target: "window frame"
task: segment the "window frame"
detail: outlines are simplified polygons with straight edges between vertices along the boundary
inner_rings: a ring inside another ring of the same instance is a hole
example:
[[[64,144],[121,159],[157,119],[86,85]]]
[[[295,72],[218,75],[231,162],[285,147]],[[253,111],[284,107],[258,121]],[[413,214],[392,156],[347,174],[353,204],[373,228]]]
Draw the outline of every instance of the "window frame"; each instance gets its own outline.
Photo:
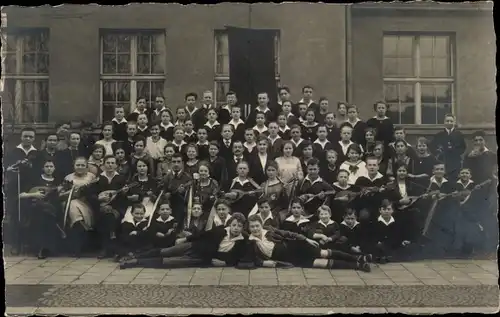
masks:
[[[165,46],[163,52],[160,56],[166,60],[167,56],[166,48],[167,46],[167,42],[166,31],[162,29],[132,29],[100,29],[99,36],[100,47],[99,51],[100,65],[99,73],[100,91],[100,106],[99,121],[103,123],[103,114],[104,110],[103,95],[104,81],[127,81],[130,86],[130,108],[128,114],[135,110],[138,96],[137,93],[137,82],[144,81],[163,81],[163,90],[164,92],[167,76],[166,62],[162,74],[143,74],[137,73],[138,41],[138,37],[145,34],[160,35],[163,37]],[[131,36],[130,45],[130,74],[104,74],[104,36],[109,34],[126,35]],[[151,103],[152,99],[147,101]]]
[[[384,100],[386,100],[385,91],[385,85],[390,84],[413,84],[415,111],[414,115],[415,119],[415,123],[395,123],[399,125],[412,125],[410,126],[422,125],[427,127],[438,126],[443,126],[444,123],[426,124],[422,122],[422,84],[449,84],[451,88],[451,113],[456,116],[458,108],[456,94],[456,42],[454,33],[444,32],[383,32],[383,40],[388,36],[412,37],[412,67],[414,73],[412,77],[408,77],[386,76],[384,72],[385,70],[385,53],[382,46],[382,69]],[[421,77],[421,59],[420,38],[425,36],[434,37],[446,37],[448,40],[450,75],[446,77]]]
[[[213,87],[214,91],[213,96],[215,104],[225,105],[226,101],[220,102],[217,101],[217,87],[218,83],[230,83],[230,78],[229,74],[221,74],[217,72],[217,60],[218,56],[217,43],[218,36],[224,35],[227,36],[227,30],[221,29],[215,29],[213,38],[214,42],[214,83]],[[281,82],[281,68],[280,64],[281,46],[281,32],[277,28],[275,38],[275,57],[276,61],[275,78],[276,83],[278,88]]]
[[[50,98],[50,29],[41,27],[29,28],[8,28],[4,23],[6,20],[6,14],[2,13],[2,27],[0,30],[2,34],[2,43],[1,56],[2,70],[6,70],[7,56],[13,51],[7,51],[6,48],[9,37],[14,37],[15,55],[15,73],[10,73],[2,72],[0,87],[2,96],[2,99],[7,92],[7,81],[14,80],[14,95],[10,98],[13,103],[9,106],[9,110],[13,113],[6,116],[3,116],[13,120],[5,120],[5,124],[20,125],[24,125],[28,124],[37,125],[45,125],[50,123],[49,117],[50,115],[50,99],[46,100],[48,116],[46,121],[38,121],[28,122],[22,121],[24,110],[22,105],[26,102],[23,98],[24,93],[23,88],[25,82],[35,81],[42,81],[47,83],[47,93],[48,99]],[[46,33],[49,63],[47,73],[43,74],[41,73],[23,74],[23,68],[24,43],[26,35],[34,34],[40,35]],[[37,109],[37,115],[41,110]]]

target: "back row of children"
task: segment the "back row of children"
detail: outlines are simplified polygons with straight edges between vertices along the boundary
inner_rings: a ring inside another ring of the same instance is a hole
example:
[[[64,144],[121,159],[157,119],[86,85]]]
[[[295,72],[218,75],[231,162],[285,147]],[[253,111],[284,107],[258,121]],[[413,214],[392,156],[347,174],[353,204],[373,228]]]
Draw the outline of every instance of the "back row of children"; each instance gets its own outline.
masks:
[[[37,154],[34,163],[37,172],[50,162],[54,165],[52,178],[58,182],[74,174],[120,176],[120,181],[112,186],[115,190],[121,188],[127,181],[148,183],[150,190],[129,195],[126,206],[115,206],[119,214],[108,211],[113,221],[88,220],[83,231],[99,222],[107,223],[104,235],[111,238],[116,237],[116,222],[124,218],[124,211],[147,196],[156,197],[164,188],[172,209],[181,211],[173,217],[183,227],[189,186],[182,186],[192,180],[195,174],[199,175],[198,187],[201,210],[201,222],[218,222],[225,217],[217,214],[209,216],[215,199],[222,191],[231,201],[231,208],[246,216],[255,211],[256,196],[241,194],[259,191],[268,198],[279,225],[302,220],[290,217],[291,207],[286,202],[298,196],[304,204],[304,216],[310,223],[318,219],[305,217],[317,214],[318,208],[326,204],[332,212],[333,222],[342,223],[346,212],[368,223],[377,222],[378,209],[384,199],[397,204],[409,204],[408,197],[424,194],[436,184],[448,179],[470,190],[471,174],[478,184],[492,175],[496,160],[485,146],[483,133],[474,134],[475,149],[467,155],[464,165],[469,173],[459,173],[465,148],[464,136],[455,128],[455,119],[451,114],[445,117],[445,129],[428,142],[425,138],[419,138],[416,150],[405,140],[405,129],[395,128],[386,114],[387,106],[380,101],[374,105],[376,116],[365,123],[359,119],[356,106],[339,102],[336,116],[329,111],[328,99],[322,98],[318,104],[310,100],[310,87],[304,87],[304,100],[295,105],[288,100],[289,90],[285,87],[280,89],[281,103],[271,108],[266,92],[258,95],[258,105],[243,122],[235,93],[227,93],[228,106],[220,107],[211,105],[196,107],[197,95],[192,93],[186,95],[186,107],[177,109],[176,117],[166,108],[162,97],[156,97],[156,109],[148,111],[144,97],[138,100],[136,109],[125,119],[124,108],[116,107],[113,121],[102,125],[102,139],[93,144],[76,132],[69,133],[64,148],[64,141],[56,134],[47,136],[44,149]],[[414,240],[425,217],[420,216],[420,225],[413,225],[417,213],[401,213],[400,222],[415,229],[406,231]],[[31,131],[25,131],[22,142],[13,154],[15,163],[33,150],[29,142]],[[391,184],[390,195],[377,193],[372,189]],[[83,209],[73,206],[68,214],[80,214]],[[98,188],[101,192],[114,182],[110,181]],[[211,93],[204,93],[204,101],[211,100]]]

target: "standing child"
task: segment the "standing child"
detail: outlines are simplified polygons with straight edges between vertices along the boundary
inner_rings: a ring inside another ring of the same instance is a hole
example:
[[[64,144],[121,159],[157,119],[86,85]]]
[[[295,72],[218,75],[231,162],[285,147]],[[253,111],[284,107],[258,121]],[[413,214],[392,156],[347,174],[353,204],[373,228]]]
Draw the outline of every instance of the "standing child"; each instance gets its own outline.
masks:
[[[151,156],[146,150],[146,139],[141,136],[135,137],[134,148],[134,152],[132,153],[130,161],[131,165],[131,175],[133,176],[137,172],[136,168],[137,160],[141,159],[148,163],[148,172],[150,175],[154,175],[155,167],[153,158]]]
[[[255,117],[256,123],[257,124],[253,127],[253,131],[255,132],[257,138],[262,135],[267,137],[269,134],[268,129],[266,125],[266,117],[264,113],[258,112]]]
[[[99,144],[95,144],[93,148],[92,153],[88,160],[88,164],[89,172],[90,172],[97,176],[98,175],[102,173],[101,166],[102,168],[104,162],[103,161],[105,151],[104,146],[103,146]]]
[[[269,135],[268,138],[270,144],[269,145],[269,153],[272,159],[276,158],[276,157],[280,156],[284,141],[278,134],[279,130],[279,125],[275,122],[270,122],[268,126]]]
[[[229,186],[228,182],[228,178],[225,159],[218,155],[220,146],[218,142],[212,141],[209,145],[209,157],[208,159],[210,175],[219,185],[221,189]]]
[[[246,129],[245,132],[245,142],[243,143],[244,149],[244,155],[247,160],[250,156],[254,156],[257,152],[256,133],[256,131],[252,129]]]
[[[329,113],[329,102],[327,98],[325,97],[321,97],[319,100],[319,112],[317,115],[316,121],[320,124],[325,124],[325,121],[327,113]]]
[[[293,115],[292,109],[293,105],[291,101],[284,101],[281,106],[281,112],[284,116],[286,125],[291,126],[295,124],[299,124],[300,122],[294,114]]]
[[[231,109],[231,119],[229,123],[229,124],[232,128],[234,139],[235,140],[243,141],[244,140],[245,128],[245,122],[241,119],[241,115],[242,111],[240,106],[234,105]]]
[[[183,127],[186,120],[187,120],[188,116],[185,108],[183,107],[178,107],[176,111],[176,121],[174,124],[174,126],[178,126]]]
[[[172,158],[175,152],[175,147],[172,143],[168,143],[164,148],[163,153],[164,151],[164,153],[162,161],[158,163],[156,175],[157,179],[165,179],[165,178],[172,170]]]
[[[306,140],[306,141],[303,142],[302,152],[300,156],[299,157],[301,158],[302,168],[303,171],[307,170],[307,165],[310,160],[314,158],[313,152],[313,148],[312,143]],[[318,161],[321,168],[321,163],[318,159]]]
[[[124,141],[127,139],[127,135],[126,131],[127,127],[127,121],[124,117],[125,113],[123,105],[116,105],[114,111],[114,117],[112,120],[113,127],[112,132],[113,130],[113,134],[112,138],[118,141]]]
[[[392,141],[394,132],[394,126],[390,118],[386,116],[388,109],[387,105],[381,101],[377,101],[373,106],[375,113],[376,111],[376,116],[375,116],[367,121],[367,126],[373,128],[376,132],[375,140],[382,141],[386,146]]]
[[[102,131],[103,139],[97,141],[96,144],[98,144],[102,145],[105,149],[105,155],[113,155],[113,148],[112,144],[117,141],[113,138],[113,125],[111,122],[107,122],[102,124]]]
[[[332,112],[328,112],[325,116],[325,121],[324,125],[326,126],[327,130],[328,133],[327,138],[332,144],[336,144],[340,139],[340,129],[336,126],[336,122],[334,113]]]
[[[326,161],[324,165],[320,168],[320,172],[321,178],[327,182],[329,184],[333,184],[336,180],[337,182],[337,176],[339,172],[339,168],[337,158],[338,157],[337,152],[331,149],[330,149],[326,151]]]
[[[279,128],[278,134],[284,141],[290,140],[290,127],[287,123],[286,115],[282,113],[280,113],[277,118],[278,129]]]
[[[150,126],[150,132],[151,136],[148,136],[146,140],[146,150],[152,158],[154,162],[155,171],[158,163],[163,159],[164,149],[168,142],[160,136],[160,127],[158,122],[153,122]]]
[[[366,144],[365,137],[365,131],[368,125],[359,118],[359,111],[356,105],[349,105],[347,108],[347,112],[348,120],[343,124],[348,124],[352,129],[352,141],[358,144]]]
[[[396,156],[395,142],[398,141],[402,141],[406,144],[407,150],[407,154],[412,158],[416,157],[417,155],[415,150],[411,145],[410,143],[406,141],[406,133],[404,128],[402,127],[396,127],[394,130],[394,142],[389,143],[389,147],[388,145],[389,150],[387,154],[389,158]]]
[[[232,125],[231,124],[227,124],[222,127],[222,140],[219,150],[219,156],[221,157],[227,162],[232,159],[233,155],[233,154],[232,150],[234,141],[233,140],[234,133],[234,129]],[[234,107],[233,110],[235,109]]]
[[[301,128],[299,125],[296,125],[292,126],[290,131],[291,137],[290,141],[292,142],[294,146],[294,150],[293,155],[296,157],[302,157],[303,149],[303,148],[305,144],[304,140],[305,141],[302,137],[302,133]]]
[[[362,154],[360,146],[356,144],[351,144],[347,150],[347,156],[348,160],[344,161],[340,166],[340,169],[344,169],[349,171],[350,173],[348,182],[350,185],[354,185],[359,177],[368,175],[365,162],[361,160],[361,154]]]
[[[190,175],[192,177],[194,173],[198,172],[199,165],[198,154],[198,149],[196,145],[194,144],[188,144],[186,147],[186,155],[187,159],[185,162],[184,167],[184,171]]]
[[[130,120],[127,124],[127,138],[125,142],[124,143],[124,148],[127,156],[130,156],[133,152],[133,146],[135,137],[137,134],[137,124],[134,122],[130,122]]]
[[[147,138],[149,135],[150,137],[148,126],[148,118],[146,114],[139,114],[137,117],[137,135],[144,136],[142,137]]]
[[[160,136],[169,142],[173,142],[173,131],[175,126],[172,122],[173,117],[172,112],[168,109],[166,109],[161,112],[161,117],[160,115],[161,120],[160,127]]]
[[[185,121],[184,126],[184,141],[188,144],[197,142],[197,136],[194,130],[194,125],[192,121],[192,120],[189,119]]]
[[[395,152],[393,156],[388,160],[388,166],[386,175],[390,178],[394,179],[396,167],[400,165],[404,165],[407,166],[409,174],[413,174],[413,168],[414,162],[412,158],[408,154],[408,150],[407,143],[402,140],[398,140],[394,142],[394,146]]]
[[[210,143],[208,139],[207,128],[206,124],[205,126],[197,130],[197,136],[198,142],[197,140],[196,145],[198,148],[198,158],[201,160],[207,161],[209,158],[209,145]]]
[[[342,126],[348,120],[347,115],[347,103],[343,102],[338,102],[337,105],[336,125],[338,127]]]
[[[342,221],[345,212],[353,205],[349,198],[351,198],[347,195],[342,195],[343,193],[350,192],[355,193],[356,188],[348,184],[349,172],[343,169],[338,172],[336,181],[333,184],[333,188],[336,193],[330,204],[331,207],[333,220],[338,222]]]
[[[222,128],[220,124],[217,120],[217,114],[216,110],[212,108],[207,111],[207,119],[208,119],[203,128],[207,130],[206,131],[208,136],[208,141],[215,141],[220,139],[221,129]]]
[[[412,179],[416,186],[417,196],[423,194],[428,184],[429,178],[431,177],[433,168],[436,162],[435,157],[430,154],[428,147],[429,141],[424,137],[420,137],[417,141],[417,154],[413,162],[413,172],[407,176]]]
[[[301,103],[300,102],[297,104],[298,112],[298,119],[299,123],[297,124],[303,124],[306,120],[305,115],[306,117],[306,113],[308,109],[308,108],[307,104]]]
[[[330,150],[333,150],[334,147],[332,143],[327,139],[328,133],[326,126],[322,125],[318,126],[317,133],[317,138],[313,143],[313,150],[314,156],[320,160],[321,167],[327,165],[326,158],[326,152]]]
[[[352,127],[348,125],[343,125],[340,130],[341,134],[341,139],[337,144],[336,143],[334,148],[338,154],[338,161],[341,163],[347,160],[348,159],[347,154],[348,156],[348,148],[355,143],[351,141],[352,133]]]
[[[120,146],[116,146],[114,151],[117,164],[117,172],[126,179],[130,179],[131,175],[130,176],[131,168],[131,167],[124,149]],[[114,144],[119,144],[122,142],[118,142]]]
[[[227,104],[221,107],[218,113],[218,120],[221,125],[227,124],[230,122],[231,118],[231,108],[236,105],[237,101],[237,97],[235,92],[229,90],[226,94],[226,102]]]
[[[375,138],[376,130],[373,129],[375,128],[368,127],[365,131],[365,139],[366,143],[364,145],[365,152],[364,154],[365,158],[374,155],[373,152],[376,142]],[[384,141],[379,141],[382,142]]]
[[[456,129],[456,120],[454,115],[450,114],[445,114],[444,121],[445,128],[436,134],[431,142],[431,146],[430,147],[431,151],[437,158],[445,163],[447,170],[446,176],[451,179],[456,179],[462,163],[462,155],[465,153],[466,145],[464,137],[462,133]]]
[[[174,129],[174,139],[172,143],[175,147],[176,153],[180,153],[185,156],[185,151],[187,144],[187,143],[184,139],[185,135],[184,128],[180,126],[176,126]]]
[[[313,142],[316,140],[317,136],[317,132],[319,125],[315,120],[316,120],[316,113],[313,109],[309,109],[306,111],[305,118],[307,120],[302,123],[303,135],[304,139]]]
[[[147,109],[147,102],[146,98],[142,97],[137,98],[136,107],[129,115],[128,114],[127,121],[132,121],[137,122],[138,120],[138,116],[141,114],[145,114],[148,119],[150,117],[149,112],[150,112],[148,107]]]
[[[165,104],[165,98],[162,96],[156,96],[155,99],[154,108],[155,109],[150,112],[150,116],[149,118],[151,122],[160,121],[161,121],[161,116],[162,112],[168,109]]]

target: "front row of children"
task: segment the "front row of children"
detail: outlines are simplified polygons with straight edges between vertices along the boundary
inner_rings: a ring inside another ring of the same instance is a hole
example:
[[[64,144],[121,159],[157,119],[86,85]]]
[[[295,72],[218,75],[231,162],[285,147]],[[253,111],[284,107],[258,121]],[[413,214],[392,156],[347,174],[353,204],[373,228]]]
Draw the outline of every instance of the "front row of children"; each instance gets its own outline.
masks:
[[[348,210],[340,225],[332,220],[330,207],[323,205],[318,208],[317,221],[311,222],[303,216],[303,203],[295,198],[291,204],[291,216],[285,220],[280,229],[277,228],[277,217],[271,213],[269,200],[263,199],[258,202],[258,212],[246,218],[243,214],[236,212],[230,216],[228,203],[219,199],[214,206],[218,220],[209,231],[202,227],[192,227],[182,232],[176,230],[176,221],[171,215],[171,209],[167,202],[159,206],[158,218],[152,220],[149,228],[144,206],[139,204],[132,207],[132,218],[122,224],[121,241],[121,269],[136,266],[155,267],[171,267],[215,265],[234,266],[241,268],[270,267],[289,267],[293,266],[338,269],[352,269],[370,272],[370,262],[387,263],[389,256],[393,250],[406,247],[411,242],[406,240],[405,231],[393,217],[392,203],[388,200],[383,200],[379,210],[381,215],[367,227],[357,222],[355,210]],[[192,211],[192,220],[196,221],[201,215],[201,207],[195,204]]]

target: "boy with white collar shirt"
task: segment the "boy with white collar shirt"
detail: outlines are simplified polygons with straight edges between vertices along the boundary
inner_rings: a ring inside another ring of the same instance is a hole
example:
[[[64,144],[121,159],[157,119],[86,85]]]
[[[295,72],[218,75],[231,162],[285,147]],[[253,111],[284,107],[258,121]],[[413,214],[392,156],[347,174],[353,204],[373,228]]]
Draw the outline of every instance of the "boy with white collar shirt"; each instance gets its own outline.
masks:
[[[242,111],[241,107],[237,105],[233,105],[231,109],[231,119],[228,124],[232,126],[233,132],[233,139],[236,140],[244,141],[244,136],[246,128],[245,122],[241,119],[241,115]]]
[[[338,161],[339,163],[343,163],[344,161],[348,160],[348,152],[347,152],[350,146],[355,143],[351,140],[352,136],[353,130],[351,126],[347,124],[345,124],[340,127],[340,141],[334,144],[334,150],[337,152],[338,156]],[[360,146],[361,150],[363,151],[361,144]]]
[[[278,135],[284,140],[290,140],[291,135],[291,129],[287,123],[286,116],[282,113],[280,113],[277,118],[278,130]]]
[[[362,253],[362,249],[365,249],[367,240],[366,237],[367,237],[366,226],[357,221],[356,212],[354,209],[347,209],[343,217],[343,220],[340,224],[339,229],[341,237],[346,237],[346,242],[341,246],[341,250],[346,252],[359,254]]]
[[[266,125],[266,118],[265,113],[264,113],[258,112],[260,113],[256,113],[255,118],[256,124],[253,128],[253,130],[255,133],[257,138],[262,135],[267,137],[269,134],[268,129]]]
[[[317,134],[317,138],[313,143],[313,150],[314,156],[320,160],[320,162],[321,166],[325,166],[327,165],[326,158],[326,154],[328,150],[333,150],[334,148],[333,144],[327,139],[328,133],[326,126],[322,125],[318,127]]]
[[[158,214],[160,215],[152,221],[150,228],[148,228],[151,238],[153,246],[157,248],[167,248],[173,246],[175,242],[176,236],[177,222],[172,215],[172,210],[169,203],[165,201],[160,204]]]
[[[273,111],[269,107],[269,98],[267,92],[260,92],[257,97],[258,103],[257,107],[252,110],[246,119],[246,123],[247,127],[254,127],[257,123],[256,118],[258,113],[264,113],[264,125],[274,120],[275,119]]]
[[[282,149],[284,141],[278,134],[279,130],[279,125],[275,122],[270,122],[268,126],[269,136],[268,135],[269,143],[269,153],[272,159],[274,159],[282,155]]]
[[[384,101],[377,101],[373,106],[375,112],[377,113],[375,117],[368,119],[366,123],[368,127],[375,129],[376,133],[375,140],[383,142],[386,146],[393,140],[394,134],[394,126],[390,118],[386,116],[388,108]]]
[[[219,139],[220,138],[222,126],[221,125],[217,119],[218,119],[217,111],[213,108],[207,110],[207,121],[202,128],[205,128],[208,136],[208,141],[214,141]]]
[[[142,97],[137,98],[136,107],[127,117],[126,120],[128,121],[132,121],[137,122],[138,120],[138,115],[141,114],[145,114],[148,119],[149,119],[150,115],[150,111],[148,107],[147,106],[147,102],[146,98]]]
[[[111,120],[113,125],[113,136],[112,134],[113,139],[117,140],[118,141],[126,141],[127,137],[127,121],[124,117],[125,113],[123,105],[116,105],[114,111],[114,118]]]
[[[165,104],[165,98],[162,96],[155,96],[154,110],[152,110],[150,114],[150,118],[149,118],[151,122],[160,121],[161,121],[161,113],[166,110],[168,109]]]
[[[226,94],[226,102],[227,104],[221,107],[218,113],[218,120],[221,125],[228,124],[232,118],[231,110],[233,106],[237,105],[237,97],[235,92],[233,91],[228,91]]]

